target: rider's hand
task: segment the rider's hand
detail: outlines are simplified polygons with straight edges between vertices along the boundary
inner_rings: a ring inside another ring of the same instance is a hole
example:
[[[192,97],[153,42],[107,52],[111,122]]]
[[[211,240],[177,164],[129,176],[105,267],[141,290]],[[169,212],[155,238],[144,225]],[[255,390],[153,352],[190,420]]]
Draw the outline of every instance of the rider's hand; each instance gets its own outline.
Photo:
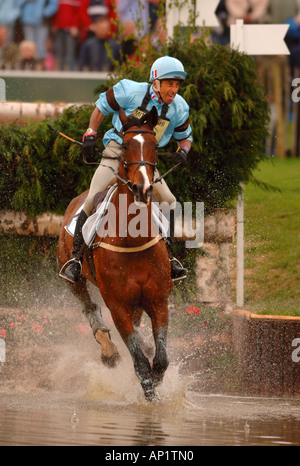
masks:
[[[174,160],[176,164],[180,163],[183,165],[185,165],[187,163],[187,159],[188,153],[184,148],[180,147],[179,147],[177,151],[174,154]]]
[[[89,129],[84,135],[83,138],[83,144],[82,148],[84,156],[85,161],[88,163],[95,162],[97,154],[98,154],[98,149],[96,141],[97,132],[93,131]]]

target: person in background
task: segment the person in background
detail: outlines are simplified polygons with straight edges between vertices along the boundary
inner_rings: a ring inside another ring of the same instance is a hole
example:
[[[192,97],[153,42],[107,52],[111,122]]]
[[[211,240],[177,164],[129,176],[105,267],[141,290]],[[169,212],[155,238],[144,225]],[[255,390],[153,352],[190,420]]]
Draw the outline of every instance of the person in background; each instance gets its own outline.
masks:
[[[8,42],[8,38],[9,32],[8,27],[0,25],[0,69],[10,70],[17,69],[19,62],[19,48],[17,44],[13,42]]]
[[[83,43],[81,47],[79,62],[79,70],[82,71],[86,69],[90,71],[108,72],[113,70],[114,66],[106,47],[110,47],[110,52],[114,60],[119,60],[119,46],[115,40],[111,38],[110,29],[110,23],[108,18],[106,15],[102,16],[100,15],[90,27],[94,34]]]
[[[228,24],[228,11],[226,5],[226,0],[221,0],[217,8],[215,13],[218,19],[219,23],[219,27],[213,28],[212,33],[212,38],[213,42],[217,44],[227,46],[230,42],[230,28]]]
[[[5,49],[6,44],[7,42],[8,34],[8,30],[6,26],[1,26],[0,24],[0,69],[2,68],[3,64],[3,52]]]
[[[226,0],[226,7],[228,14],[228,26],[235,23],[237,19],[244,19],[244,22],[248,24],[265,23],[266,21],[267,10],[269,5],[269,0]]]
[[[153,33],[155,28],[156,22],[157,22],[159,18],[158,15],[158,11],[160,0],[148,0],[149,8],[150,27],[151,32]]]
[[[36,55],[37,47],[35,42],[26,40],[21,42],[19,47],[20,57],[19,56],[21,70],[29,70],[27,71],[34,70],[36,67]]]
[[[46,45],[46,56],[44,60],[43,67],[45,71],[55,71],[55,56],[53,50],[53,39],[51,35],[51,33],[48,37]]]
[[[19,5],[21,9],[21,16],[20,18],[26,42],[34,42],[36,46],[35,64],[36,63],[35,69],[43,70],[43,64],[47,54],[47,42],[50,31],[50,23],[51,19],[57,11],[58,7],[58,0],[19,0]]]
[[[0,0],[0,25],[7,27],[7,42],[13,42],[14,38],[14,27],[17,20],[20,16],[20,11],[19,0]]]
[[[149,13],[150,13],[148,0],[118,0],[117,5],[117,10],[118,20],[122,27],[121,36],[122,34],[121,56],[132,58],[137,47],[138,42],[149,32]]]
[[[54,41],[55,53],[58,63],[59,70],[66,70],[74,71],[76,64],[76,54],[77,48],[80,38],[80,30],[82,22],[81,13],[82,4],[86,5],[86,0],[58,0],[59,2],[58,10],[54,18],[53,23]]]
[[[291,72],[291,77],[299,76],[300,62],[300,0],[298,0],[296,6],[297,12],[292,16],[287,18],[284,22],[289,25],[289,28],[286,35],[285,40],[289,49],[290,53],[289,60]]]
[[[300,0],[269,0],[269,4],[267,12],[267,22],[271,24],[281,24],[285,22],[288,18],[292,18],[297,16],[300,9]]]

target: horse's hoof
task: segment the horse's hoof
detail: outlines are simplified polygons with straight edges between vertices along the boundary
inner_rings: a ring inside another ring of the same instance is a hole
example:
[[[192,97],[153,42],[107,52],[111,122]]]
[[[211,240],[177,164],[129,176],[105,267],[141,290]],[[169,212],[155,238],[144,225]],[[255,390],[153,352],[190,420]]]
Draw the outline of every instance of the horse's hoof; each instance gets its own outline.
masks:
[[[146,392],[145,393],[145,398],[147,402],[153,402],[156,398],[156,394],[154,389],[151,390]]]
[[[142,388],[143,388],[146,401],[151,402],[156,398],[156,395],[155,390],[152,381],[150,379],[145,382],[142,382]]]
[[[101,357],[102,362],[105,366],[109,368],[113,368],[116,367],[116,366],[120,360],[120,357],[118,353],[111,356],[109,357],[102,354]]]

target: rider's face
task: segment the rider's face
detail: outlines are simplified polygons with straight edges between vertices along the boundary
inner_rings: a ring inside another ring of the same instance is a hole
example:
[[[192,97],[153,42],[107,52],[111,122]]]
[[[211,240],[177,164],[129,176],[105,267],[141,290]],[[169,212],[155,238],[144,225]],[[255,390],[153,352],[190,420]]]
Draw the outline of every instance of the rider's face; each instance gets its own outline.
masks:
[[[162,99],[165,103],[170,104],[172,103],[179,90],[180,85],[180,81],[171,79],[169,80],[161,80],[160,83],[160,95]]]

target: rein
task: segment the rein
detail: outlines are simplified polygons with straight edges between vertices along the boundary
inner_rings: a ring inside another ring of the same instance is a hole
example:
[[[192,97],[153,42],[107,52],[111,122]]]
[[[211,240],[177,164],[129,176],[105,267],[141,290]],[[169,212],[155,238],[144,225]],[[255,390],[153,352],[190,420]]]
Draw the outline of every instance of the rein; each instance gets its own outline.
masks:
[[[64,134],[52,126],[47,122],[48,127],[57,134],[74,143],[81,147],[83,146],[83,143],[72,138]],[[151,185],[155,184],[159,182],[180,165],[180,163],[178,163],[154,181],[152,181]],[[122,179],[119,175],[113,168],[103,164],[104,168],[109,168],[113,173],[115,177],[121,181],[130,188],[129,185],[129,180]],[[129,164],[138,164],[138,166],[147,165],[151,165],[156,167],[157,163],[153,164],[149,162],[138,161],[136,162],[132,162]],[[144,133],[148,133],[155,134],[153,131],[140,129],[138,130],[128,130],[125,132]],[[97,153],[104,159],[119,160],[119,157],[106,157],[101,154],[98,148]],[[84,162],[88,165],[99,165],[99,162],[87,162],[84,157]],[[157,155],[171,156],[171,153],[162,152]],[[124,159],[124,154],[122,154],[122,160],[123,164],[126,163]]]

